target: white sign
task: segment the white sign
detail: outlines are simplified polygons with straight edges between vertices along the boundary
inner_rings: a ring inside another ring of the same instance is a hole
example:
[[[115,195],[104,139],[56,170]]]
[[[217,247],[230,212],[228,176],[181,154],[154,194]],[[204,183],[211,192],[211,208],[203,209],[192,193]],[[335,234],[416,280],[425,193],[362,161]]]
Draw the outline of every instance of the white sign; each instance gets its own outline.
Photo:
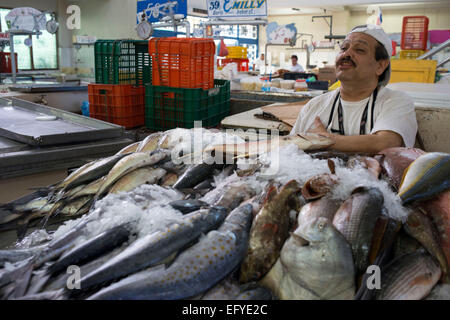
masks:
[[[208,13],[208,17],[212,18],[227,17],[267,17],[267,0],[206,0]]]

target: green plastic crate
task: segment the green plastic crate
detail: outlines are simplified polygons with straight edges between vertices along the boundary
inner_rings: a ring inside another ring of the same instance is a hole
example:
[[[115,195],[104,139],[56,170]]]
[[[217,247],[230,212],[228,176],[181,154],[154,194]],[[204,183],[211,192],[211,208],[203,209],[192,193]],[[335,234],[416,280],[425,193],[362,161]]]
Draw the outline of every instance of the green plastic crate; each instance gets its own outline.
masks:
[[[230,82],[226,80],[216,80],[214,82],[214,88],[207,90],[199,88],[193,89],[146,85],[145,124],[147,128],[158,131],[170,129],[178,127],[183,128],[194,128],[194,121],[202,120],[202,127],[213,127],[218,125],[223,118],[229,115],[230,109]]]
[[[138,86],[143,86],[152,82],[152,69],[151,58],[148,52],[148,41],[134,40],[98,40],[95,44],[94,48],[95,56],[95,78],[97,84],[132,84]]]

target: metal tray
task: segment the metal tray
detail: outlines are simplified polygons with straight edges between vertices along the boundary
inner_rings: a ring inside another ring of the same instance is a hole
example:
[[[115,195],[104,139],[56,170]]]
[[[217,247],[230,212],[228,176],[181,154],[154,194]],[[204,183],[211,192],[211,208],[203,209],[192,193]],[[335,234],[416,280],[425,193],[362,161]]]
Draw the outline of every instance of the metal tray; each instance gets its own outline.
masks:
[[[11,97],[7,99],[0,98],[0,136],[28,144],[34,146],[43,146],[72,143],[114,138],[122,137],[124,133],[124,128],[117,125],[54,108]],[[54,116],[58,118],[53,121],[39,121],[35,119],[39,116]]]
[[[9,86],[9,90],[14,91],[26,93],[45,93],[50,92],[73,91],[87,91],[88,89],[87,85],[80,85],[79,81],[70,82],[62,83],[34,84],[36,83],[24,84],[18,84]]]

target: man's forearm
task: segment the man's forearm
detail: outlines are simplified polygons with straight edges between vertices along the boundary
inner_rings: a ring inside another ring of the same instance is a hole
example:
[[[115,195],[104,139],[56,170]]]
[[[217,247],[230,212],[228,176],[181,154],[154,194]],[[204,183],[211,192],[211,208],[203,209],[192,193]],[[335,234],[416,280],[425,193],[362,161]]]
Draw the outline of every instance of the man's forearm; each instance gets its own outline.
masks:
[[[332,134],[328,134],[336,143],[329,148],[331,149],[346,152],[359,152],[376,153],[386,148],[393,147],[398,147],[402,146],[402,140],[395,136],[386,136],[373,134],[367,135],[357,135],[347,136]]]

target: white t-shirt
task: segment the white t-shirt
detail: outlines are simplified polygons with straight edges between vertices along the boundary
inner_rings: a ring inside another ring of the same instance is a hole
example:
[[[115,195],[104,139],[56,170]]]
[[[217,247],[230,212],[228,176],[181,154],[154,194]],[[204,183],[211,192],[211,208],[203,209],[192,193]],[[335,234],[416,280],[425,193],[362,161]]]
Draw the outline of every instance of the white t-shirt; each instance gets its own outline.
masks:
[[[299,64],[297,63],[295,66],[293,65],[290,66],[289,70],[292,72],[302,72],[304,71],[303,67]]]
[[[371,121],[375,121],[373,127],[371,134],[384,130],[389,130],[397,133],[402,136],[404,143],[406,147],[413,147],[418,127],[416,117],[413,100],[405,93],[384,87],[379,88],[373,114],[375,119],[371,119],[372,96],[361,101],[355,102],[341,101],[343,109],[344,129],[346,135],[359,135],[362,115],[368,100],[369,102],[369,109],[366,127],[366,132],[370,132]],[[297,133],[307,132],[318,115],[325,127],[328,125],[330,115],[333,103],[339,90],[335,90],[314,98],[305,105],[300,113],[290,134]],[[335,108],[331,125],[327,127],[327,132],[332,132],[330,129],[339,130],[338,111],[338,101]]]
[[[260,58],[256,60],[255,64],[256,70],[262,70],[265,66],[265,60],[261,60]]]

